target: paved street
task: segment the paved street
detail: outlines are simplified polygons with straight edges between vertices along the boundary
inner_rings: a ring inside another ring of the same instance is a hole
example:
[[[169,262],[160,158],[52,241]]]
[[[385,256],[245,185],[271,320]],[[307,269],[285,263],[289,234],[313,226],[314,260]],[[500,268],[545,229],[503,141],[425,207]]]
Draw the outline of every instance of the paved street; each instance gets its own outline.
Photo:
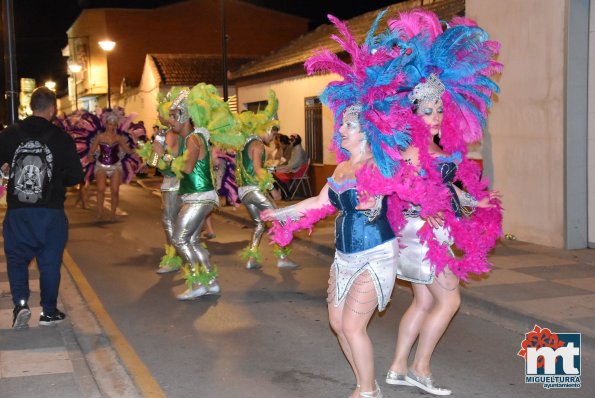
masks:
[[[216,238],[207,242],[213,260],[219,267],[222,294],[191,302],[177,302],[174,296],[185,288],[181,274],[158,275],[154,272],[162,254],[163,235],[159,219],[159,198],[149,190],[133,185],[121,187],[122,214],[118,223],[99,223],[94,220],[94,211],[72,208],[72,197],[68,201],[71,226],[66,270],[80,269],[82,275],[73,274],[75,289],[66,271],[61,298],[74,326],[68,325],[42,330],[37,326],[35,309],[30,329],[19,333],[8,329],[11,305],[5,293],[0,301],[2,312],[0,366],[0,397],[36,397],[54,379],[47,376],[7,375],[6,346],[13,352],[40,346],[35,340],[53,339],[43,347],[71,346],[70,362],[76,363],[77,343],[81,348],[80,363],[57,372],[68,385],[73,396],[97,396],[99,390],[106,396],[136,396],[130,380],[143,385],[145,396],[194,397],[347,397],[352,389],[353,378],[327,322],[325,295],[331,257],[320,247],[329,240],[328,228],[315,232],[310,241],[294,245],[293,259],[301,265],[298,270],[277,270],[271,249],[263,243],[265,267],[259,271],[246,271],[237,254],[247,243],[251,230],[238,220],[242,213],[225,209],[225,213],[215,216]],[[595,388],[592,351],[582,349],[582,390],[545,389],[524,382],[524,360],[516,355],[527,328],[518,318],[502,316],[476,303],[465,302],[438,347],[433,362],[433,372],[438,382],[452,388],[458,397],[588,397]],[[376,373],[385,397],[416,397],[424,394],[412,388],[387,386],[382,380],[392,357],[398,321],[411,299],[410,289],[404,283],[395,291],[389,310],[373,319],[369,331],[376,348]],[[46,377],[28,385],[39,385],[28,392],[18,387],[35,377]],[[96,296],[90,303],[75,300],[77,289],[87,301]],[[113,374],[100,370],[101,366],[114,367]],[[96,374],[97,386],[88,380],[91,374]],[[125,365],[132,377],[129,381],[122,369]],[[111,377],[113,390],[105,391]],[[89,307],[100,313],[91,317]],[[87,280],[89,287],[80,286],[81,280]]]

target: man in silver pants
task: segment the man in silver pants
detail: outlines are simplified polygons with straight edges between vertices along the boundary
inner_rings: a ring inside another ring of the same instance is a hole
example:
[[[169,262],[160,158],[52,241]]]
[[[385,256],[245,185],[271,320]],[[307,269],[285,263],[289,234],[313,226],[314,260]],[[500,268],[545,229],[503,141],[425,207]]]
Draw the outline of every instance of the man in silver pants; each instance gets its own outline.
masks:
[[[267,170],[263,169],[265,155],[264,144],[272,141],[277,130],[271,128],[271,131],[262,138],[252,135],[247,138],[242,149],[238,153],[236,160],[236,178],[239,188],[239,196],[241,201],[246,207],[255,224],[250,243],[244,254],[248,259],[246,266],[247,269],[256,269],[261,268],[259,246],[262,236],[266,228],[264,221],[260,217],[260,212],[266,209],[273,209],[277,208],[275,203],[267,191],[264,191],[260,188],[257,176],[264,174]],[[280,268],[296,268],[297,264],[289,260],[286,254],[281,254],[276,265]]]
[[[208,131],[204,129],[193,129],[188,112],[187,98],[190,91],[184,89],[174,100],[169,110],[170,114],[169,122],[173,131],[181,135],[179,155],[187,157],[183,171],[183,177],[180,181],[178,193],[181,200],[181,207],[177,214],[173,227],[172,241],[177,251],[188,264],[189,268],[186,275],[188,288],[185,292],[176,297],[180,300],[192,300],[208,294],[217,294],[221,291],[216,279],[216,271],[210,262],[209,253],[200,243],[198,237],[207,217],[219,202],[211,173],[210,154],[208,143]],[[171,164],[174,158],[166,154],[163,159]]]
[[[166,242],[169,247],[173,247],[173,237],[174,225],[176,218],[181,206],[181,200],[178,194],[179,185],[179,181],[171,171],[167,170],[160,170],[163,177],[163,181],[161,186],[162,210],[162,223],[166,237]],[[178,262],[182,263],[176,254],[170,255],[166,250],[166,255],[159,266],[157,273],[162,274],[178,271],[179,267]],[[178,153],[179,147],[178,143],[179,135],[170,130],[165,134],[165,144],[171,153]],[[159,145],[158,143],[153,145]]]

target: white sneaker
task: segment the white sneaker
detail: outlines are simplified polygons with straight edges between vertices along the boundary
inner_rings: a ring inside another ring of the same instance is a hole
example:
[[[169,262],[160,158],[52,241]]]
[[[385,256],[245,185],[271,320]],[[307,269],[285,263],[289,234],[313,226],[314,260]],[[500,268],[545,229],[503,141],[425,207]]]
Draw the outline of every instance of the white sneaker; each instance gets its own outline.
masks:
[[[279,259],[277,263],[277,267],[279,268],[286,269],[297,268],[298,266],[299,265],[287,259]]]

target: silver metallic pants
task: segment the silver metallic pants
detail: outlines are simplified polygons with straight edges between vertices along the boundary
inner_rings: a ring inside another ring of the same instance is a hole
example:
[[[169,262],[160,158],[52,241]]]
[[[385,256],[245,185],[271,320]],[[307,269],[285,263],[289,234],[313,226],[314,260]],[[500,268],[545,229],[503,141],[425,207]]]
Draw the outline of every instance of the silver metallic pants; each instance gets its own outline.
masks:
[[[204,202],[206,203],[182,203],[181,207],[175,219],[172,238],[172,242],[180,256],[189,264],[194,272],[199,272],[198,268],[202,263],[209,273],[212,269],[209,257],[209,253],[201,244],[199,238],[202,229],[207,216],[210,214],[214,207],[213,203]]]
[[[161,191],[162,205],[162,222],[164,230],[166,236],[166,240],[168,244],[173,244],[173,238],[174,226],[177,215],[181,207],[182,203],[177,191]]]
[[[258,190],[252,190],[240,197],[241,201],[246,207],[255,224],[250,244],[250,250],[256,250],[260,243],[262,235],[266,229],[265,224],[260,217],[260,212],[266,209],[276,209],[277,207],[273,199],[267,194],[265,194]]]

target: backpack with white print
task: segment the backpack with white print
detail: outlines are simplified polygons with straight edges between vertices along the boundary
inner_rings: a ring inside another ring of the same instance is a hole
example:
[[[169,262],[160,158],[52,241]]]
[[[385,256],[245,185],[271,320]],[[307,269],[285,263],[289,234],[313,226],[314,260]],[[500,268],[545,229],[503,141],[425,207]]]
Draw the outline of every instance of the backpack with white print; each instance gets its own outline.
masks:
[[[18,202],[29,204],[44,204],[50,200],[53,174],[54,159],[53,155],[46,142],[51,132],[49,131],[40,136],[33,137],[20,131],[22,141],[17,148],[14,154],[11,165],[9,177],[9,186],[13,188],[11,194],[16,197]]]

